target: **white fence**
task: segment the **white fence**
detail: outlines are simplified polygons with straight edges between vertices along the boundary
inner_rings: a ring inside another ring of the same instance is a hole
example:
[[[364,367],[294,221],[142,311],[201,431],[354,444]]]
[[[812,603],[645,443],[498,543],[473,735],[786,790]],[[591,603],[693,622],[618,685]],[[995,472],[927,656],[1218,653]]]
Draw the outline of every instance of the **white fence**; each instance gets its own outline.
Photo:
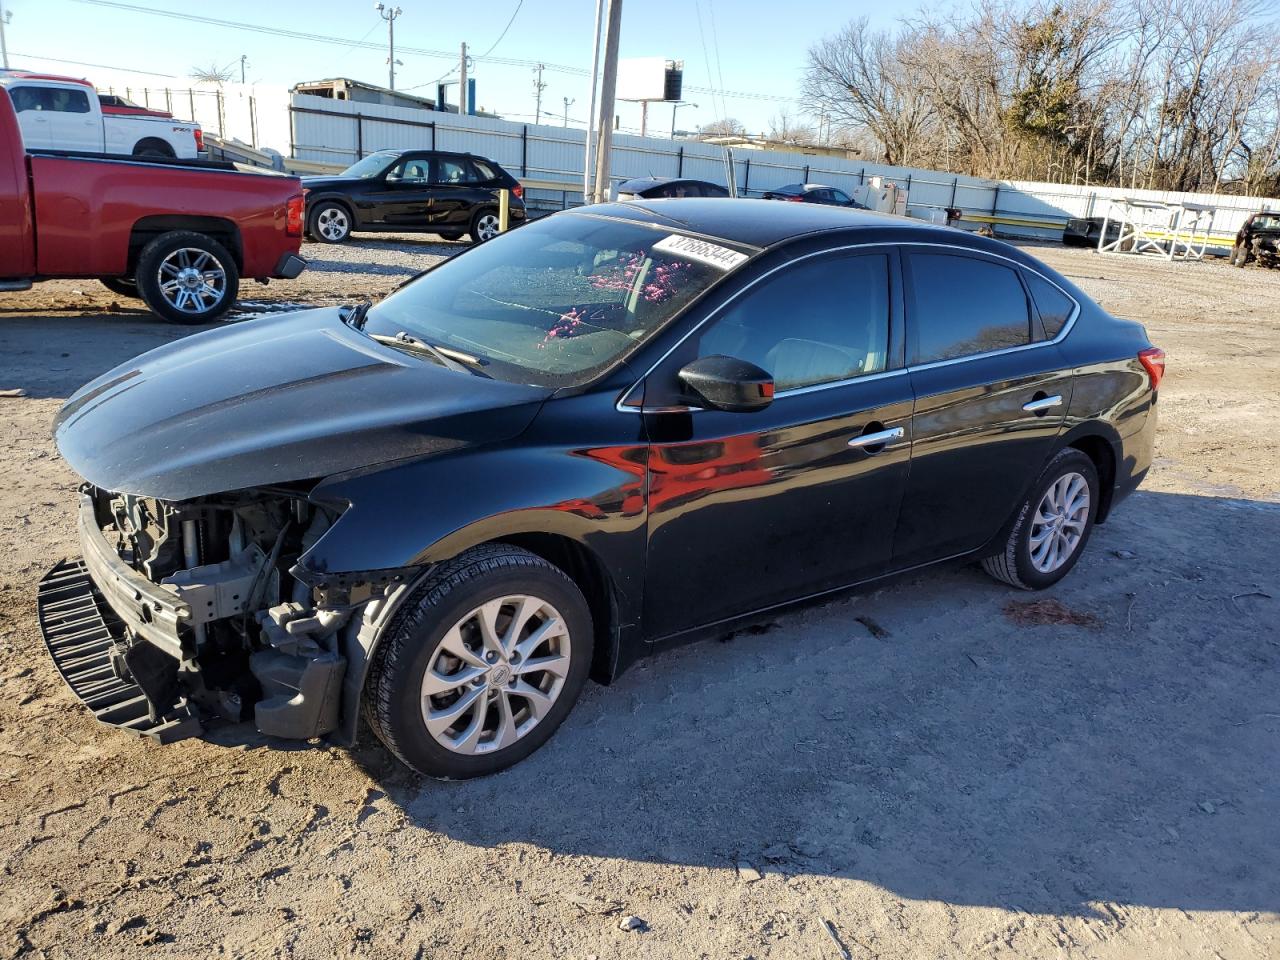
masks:
[[[959,207],[970,224],[992,224],[1000,234],[1057,240],[1067,218],[1105,215],[1111,198],[1125,196],[1168,202],[1189,201],[1217,206],[1213,232],[1216,243],[1228,245],[1247,215],[1265,208],[1280,208],[1280,199],[1135,190],[1046,183],[1000,181],[823,156],[776,151],[737,150],[733,166],[739,196],[757,196],[771,188],[794,182],[819,182],[851,192],[876,175],[908,189],[908,213],[921,214],[931,209]],[[294,94],[290,104],[291,156],[304,160],[346,164],[379,149],[431,148],[473,153],[493,158],[516,177],[565,183],[563,190],[529,190],[531,202],[547,207],[580,204],[585,134],[580,130]],[[700,142],[614,135],[611,171],[614,180],[645,176],[687,176],[728,185],[724,149]]]

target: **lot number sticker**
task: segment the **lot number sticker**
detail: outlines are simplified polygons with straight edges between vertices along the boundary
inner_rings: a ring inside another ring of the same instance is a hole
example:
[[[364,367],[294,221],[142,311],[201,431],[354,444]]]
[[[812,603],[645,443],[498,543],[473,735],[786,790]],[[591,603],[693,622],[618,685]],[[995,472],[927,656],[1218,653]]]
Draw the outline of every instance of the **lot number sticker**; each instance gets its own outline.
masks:
[[[747,255],[717,244],[691,237],[673,234],[654,244],[653,250],[682,257],[710,265],[724,271],[733,269],[748,259]]]

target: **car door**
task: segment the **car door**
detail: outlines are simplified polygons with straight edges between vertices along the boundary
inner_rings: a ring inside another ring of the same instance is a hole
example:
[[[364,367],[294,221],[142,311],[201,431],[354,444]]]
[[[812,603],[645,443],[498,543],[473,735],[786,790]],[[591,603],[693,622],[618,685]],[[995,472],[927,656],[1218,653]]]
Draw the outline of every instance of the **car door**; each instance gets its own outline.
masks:
[[[405,156],[390,168],[377,184],[366,190],[365,199],[372,222],[389,227],[402,227],[406,229],[425,229],[429,222],[431,196],[429,155],[410,154]]]
[[[49,90],[51,106],[50,115],[56,144],[59,149],[93,152],[100,152],[103,148],[103,128],[99,116],[92,111],[90,100],[91,91],[83,87],[59,86]]]
[[[480,187],[480,178],[466,157],[460,155],[438,154],[433,158],[431,192],[431,222],[434,226],[461,230],[469,226],[475,208],[490,197],[489,193]]]
[[[901,364],[900,304],[896,295],[897,259],[883,249],[807,257],[770,272],[722,306],[647,376],[644,386],[644,407],[650,445],[647,471],[648,541],[644,614],[645,632],[652,640],[842,586],[880,573],[891,558],[891,539],[909,466],[912,390]],[[679,407],[678,370],[693,359],[718,354],[756,363],[774,375],[775,398],[765,410],[749,413]]]
[[[904,247],[904,277],[908,363],[916,400],[912,421],[912,465],[894,542],[894,567],[904,567],[965,553],[981,547],[1000,530],[1053,451],[1070,402],[1073,374],[1054,341],[1045,336],[1016,263],[995,256],[940,247]]]
[[[55,127],[51,119],[51,101],[49,95],[49,88],[27,85],[14,85],[8,88],[22,134],[24,145],[27,150],[39,150],[52,149],[54,145]]]

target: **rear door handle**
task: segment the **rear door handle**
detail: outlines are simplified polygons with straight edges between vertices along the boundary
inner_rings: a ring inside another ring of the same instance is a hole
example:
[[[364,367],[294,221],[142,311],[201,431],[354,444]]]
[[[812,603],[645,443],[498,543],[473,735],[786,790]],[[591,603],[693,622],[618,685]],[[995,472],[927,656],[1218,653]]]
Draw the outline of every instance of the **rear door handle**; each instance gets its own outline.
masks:
[[[871,433],[860,435],[848,441],[848,446],[859,449],[883,445],[892,440],[902,439],[906,433],[902,426]]]
[[[1022,409],[1027,412],[1038,413],[1045,411],[1058,406],[1062,403],[1062,397],[1059,395],[1055,395],[1033,400],[1023,404]]]

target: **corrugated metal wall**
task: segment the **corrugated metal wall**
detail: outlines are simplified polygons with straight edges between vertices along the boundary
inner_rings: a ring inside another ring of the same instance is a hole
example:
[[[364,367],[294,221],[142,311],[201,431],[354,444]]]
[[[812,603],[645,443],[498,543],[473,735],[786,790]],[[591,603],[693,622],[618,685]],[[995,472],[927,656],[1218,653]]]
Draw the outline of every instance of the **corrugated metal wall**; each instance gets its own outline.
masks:
[[[741,149],[734,152],[738,195],[757,196],[769,189],[797,181],[819,182],[851,192],[876,175],[908,189],[910,213],[925,214],[928,210],[956,206],[969,214],[1007,220],[1025,219],[1052,221],[1056,226],[999,223],[1001,233],[1056,240],[1067,218],[1105,215],[1113,198],[1126,197],[1165,201],[1203,203],[1217,207],[1213,234],[1224,240],[1234,233],[1251,212],[1280,206],[1280,199],[1193,194],[1028,182],[1008,182],[790,152]],[[293,157],[302,159],[346,164],[379,149],[435,148],[490,156],[518,178],[565,182],[565,190],[529,190],[532,202],[553,205],[580,203],[584,147],[582,130],[306,96],[293,95],[291,111]],[[614,135],[611,169],[614,180],[645,176],[686,176],[726,184],[725,150],[701,142]]]

